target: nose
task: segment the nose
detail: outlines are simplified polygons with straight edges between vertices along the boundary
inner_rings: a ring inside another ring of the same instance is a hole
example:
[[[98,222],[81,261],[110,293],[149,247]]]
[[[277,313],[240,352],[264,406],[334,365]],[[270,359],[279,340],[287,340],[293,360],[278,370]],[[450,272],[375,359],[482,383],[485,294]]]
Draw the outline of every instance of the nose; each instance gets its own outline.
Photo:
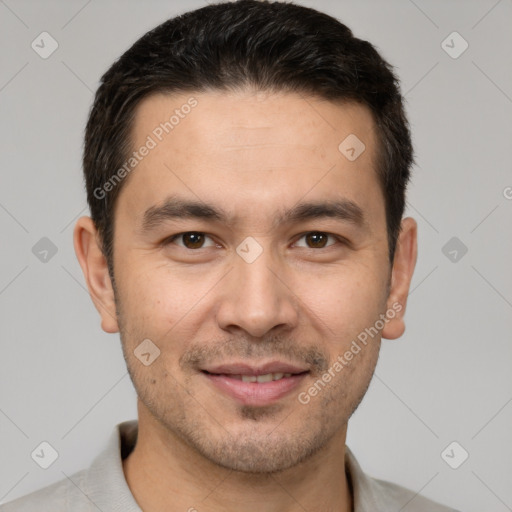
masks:
[[[288,330],[294,328],[298,321],[298,301],[287,281],[284,266],[271,257],[270,250],[264,250],[260,256],[253,262],[249,263],[237,255],[234,256],[234,268],[229,272],[224,281],[217,311],[217,321],[221,329],[228,331],[244,330],[250,336],[260,338],[273,330]]]

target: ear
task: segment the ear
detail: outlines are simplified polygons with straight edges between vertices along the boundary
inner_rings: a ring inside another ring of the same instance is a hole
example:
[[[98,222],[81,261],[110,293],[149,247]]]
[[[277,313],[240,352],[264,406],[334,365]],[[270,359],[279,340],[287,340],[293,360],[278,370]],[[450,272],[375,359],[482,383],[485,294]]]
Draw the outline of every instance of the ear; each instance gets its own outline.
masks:
[[[74,229],[74,244],[75,252],[83,272],[88,288],[92,300],[101,317],[101,326],[104,331],[108,333],[115,333],[119,331],[117,320],[115,300],[114,299],[114,291],[108,271],[108,267],[106,259],[101,249],[99,236],[93,221],[90,217],[81,217],[77,222]]]
[[[390,289],[387,301],[387,308],[391,311],[395,311],[395,317],[388,321],[382,331],[382,337],[388,339],[395,339],[401,337],[405,330],[404,316],[406,308],[407,298],[417,258],[417,222],[412,218],[409,217],[402,220],[400,233],[397,242],[393,264]]]

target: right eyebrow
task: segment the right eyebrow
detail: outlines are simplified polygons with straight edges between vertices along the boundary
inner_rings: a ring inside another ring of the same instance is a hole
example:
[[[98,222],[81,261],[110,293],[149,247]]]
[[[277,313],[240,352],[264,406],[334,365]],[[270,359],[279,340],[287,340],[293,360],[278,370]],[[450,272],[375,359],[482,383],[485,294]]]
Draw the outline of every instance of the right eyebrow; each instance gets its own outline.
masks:
[[[174,197],[168,197],[162,204],[150,207],[144,212],[142,223],[142,230],[145,231],[154,229],[167,220],[174,219],[201,219],[214,220],[224,222],[228,221],[228,216],[225,212],[205,203],[198,201],[185,200]]]

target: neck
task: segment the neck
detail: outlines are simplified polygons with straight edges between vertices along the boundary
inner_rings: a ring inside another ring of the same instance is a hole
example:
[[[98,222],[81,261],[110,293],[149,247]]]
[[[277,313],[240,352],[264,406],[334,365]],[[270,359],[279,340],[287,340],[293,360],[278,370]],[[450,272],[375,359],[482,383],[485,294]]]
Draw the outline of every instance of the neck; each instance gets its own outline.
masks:
[[[318,452],[302,463],[280,472],[263,474],[246,473],[221,467],[204,457],[158,423],[150,414],[139,407],[139,426],[137,442],[133,451],[123,462],[123,469],[129,487],[136,501],[145,512],[168,511],[227,512],[243,510],[247,512],[273,512],[324,511],[352,512],[352,499],[346,475],[344,462],[345,450],[346,428]]]

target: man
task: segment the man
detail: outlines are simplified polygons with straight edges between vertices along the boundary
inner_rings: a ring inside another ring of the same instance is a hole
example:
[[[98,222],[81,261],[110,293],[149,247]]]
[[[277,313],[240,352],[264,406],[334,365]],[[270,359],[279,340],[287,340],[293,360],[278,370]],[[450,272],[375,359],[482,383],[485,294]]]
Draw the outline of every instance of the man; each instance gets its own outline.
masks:
[[[405,488],[366,476],[345,444],[348,421],[368,388],[378,357],[381,338],[394,339],[402,335],[407,296],[416,260],[417,226],[413,218],[403,218],[405,192],[413,159],[410,136],[395,75],[370,44],[353,37],[349,29],[324,13],[291,4],[244,0],[205,7],[168,21],[143,36],[104,75],[87,123],[83,164],[91,216],[79,219],[74,230],[75,250],[105,332],[120,333],[125,360],[138,397],[138,420],[117,425],[108,447],[87,470],[1,507],[2,512],[21,511],[284,511],[449,511]]]

